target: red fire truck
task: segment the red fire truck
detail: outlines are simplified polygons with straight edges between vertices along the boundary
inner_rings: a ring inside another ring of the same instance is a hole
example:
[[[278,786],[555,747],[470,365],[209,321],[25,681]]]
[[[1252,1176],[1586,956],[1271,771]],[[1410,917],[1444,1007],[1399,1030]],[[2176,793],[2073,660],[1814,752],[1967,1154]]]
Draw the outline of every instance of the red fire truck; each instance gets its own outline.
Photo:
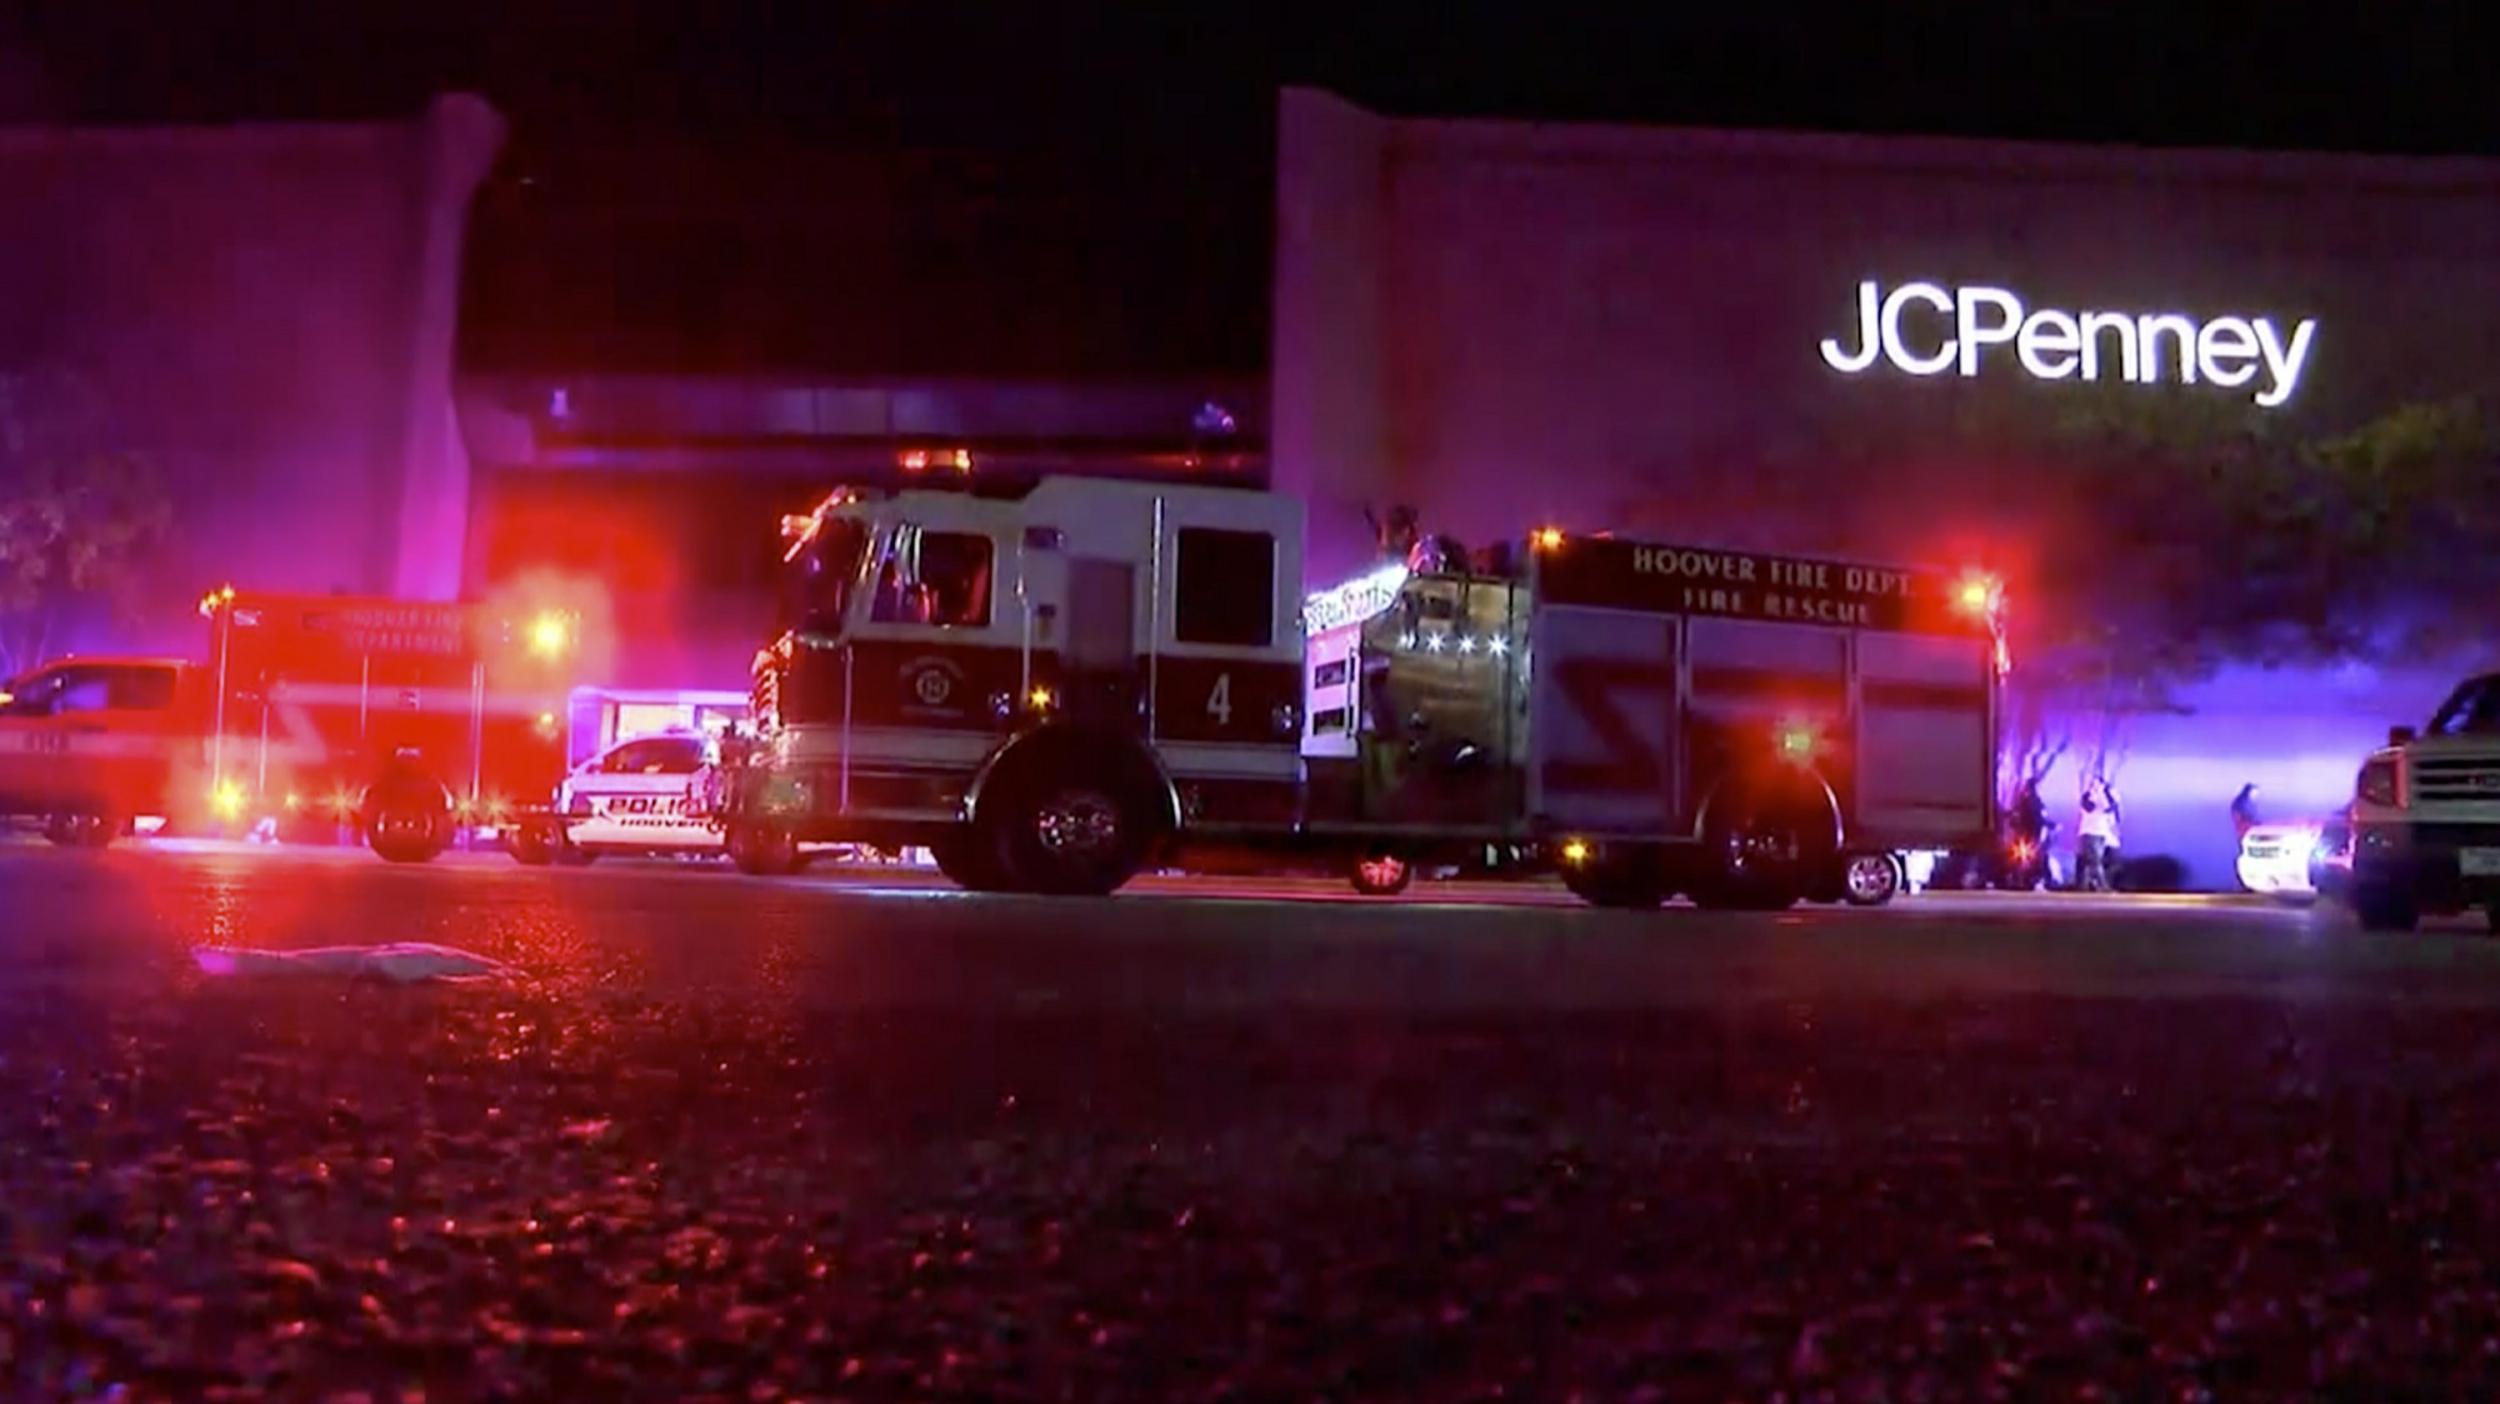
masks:
[[[39,817],[57,842],[98,844],[111,841],[141,815],[162,816],[175,830],[257,830],[295,839],[359,838],[393,861],[424,861],[441,853],[464,827],[489,827],[523,799],[542,804],[564,770],[563,714],[579,625],[569,612],[354,597],[242,594],[225,587],[201,601],[210,633],[202,660],[67,659],[15,681],[0,715],[0,801],[8,812]]]
[[[967,888],[1102,893],[1176,850],[1224,844],[1340,861],[1369,890],[1394,889],[1415,864],[1495,847],[1538,855],[1593,904],[1645,908],[1682,893],[1707,904],[1779,907],[1806,897],[1882,901],[1901,885],[1894,851],[1985,842],[1993,832],[1999,594],[1987,580],[1924,570],[1537,532],[1499,569],[1387,567],[1337,589],[1301,598],[1302,510],[1294,500],[1257,490],[1055,478],[1021,491],[836,491],[815,512],[789,518],[780,634],[756,659],[753,746],[723,771],[720,810],[732,856],[750,872],[786,871],[803,842],[922,844]]]

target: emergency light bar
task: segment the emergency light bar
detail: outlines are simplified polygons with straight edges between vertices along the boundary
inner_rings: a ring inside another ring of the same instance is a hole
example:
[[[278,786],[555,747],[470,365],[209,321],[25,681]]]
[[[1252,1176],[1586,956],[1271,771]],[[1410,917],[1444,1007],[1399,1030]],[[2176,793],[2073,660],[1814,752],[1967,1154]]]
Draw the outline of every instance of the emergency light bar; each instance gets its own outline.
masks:
[[[958,447],[950,449],[911,449],[903,451],[898,457],[898,464],[905,472],[919,472],[934,469],[948,469],[969,474],[973,467],[973,457],[969,449]]]

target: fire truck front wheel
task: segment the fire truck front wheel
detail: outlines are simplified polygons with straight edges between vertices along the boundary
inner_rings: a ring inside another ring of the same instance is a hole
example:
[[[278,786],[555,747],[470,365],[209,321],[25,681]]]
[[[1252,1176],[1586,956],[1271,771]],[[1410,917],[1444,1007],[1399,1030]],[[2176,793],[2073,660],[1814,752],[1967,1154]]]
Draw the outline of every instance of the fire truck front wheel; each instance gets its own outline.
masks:
[[[998,891],[1005,886],[1004,878],[992,856],[991,846],[982,842],[982,836],[965,828],[932,839],[929,845],[931,856],[942,874],[961,888],[974,892]]]
[[[1024,767],[980,807],[977,836],[986,839],[1011,889],[1050,895],[1107,895],[1126,883],[1142,866],[1149,846],[1149,810],[1136,783],[1123,784],[1116,769],[1107,775],[1101,765],[1078,767],[1073,758]]]

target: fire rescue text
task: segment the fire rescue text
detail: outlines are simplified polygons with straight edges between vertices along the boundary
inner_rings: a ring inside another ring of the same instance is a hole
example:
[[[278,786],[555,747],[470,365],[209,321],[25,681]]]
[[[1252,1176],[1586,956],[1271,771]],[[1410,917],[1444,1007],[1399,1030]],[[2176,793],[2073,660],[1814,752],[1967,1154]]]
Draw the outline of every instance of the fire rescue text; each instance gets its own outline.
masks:
[[[1869,598],[1906,598],[1910,592],[1910,575],[1906,571],[1730,553],[1643,546],[1631,551],[1632,567],[1637,574],[1675,577],[1687,582],[1681,592],[1680,607],[1695,612],[1738,615],[1846,626],[1868,626],[1874,622]]]

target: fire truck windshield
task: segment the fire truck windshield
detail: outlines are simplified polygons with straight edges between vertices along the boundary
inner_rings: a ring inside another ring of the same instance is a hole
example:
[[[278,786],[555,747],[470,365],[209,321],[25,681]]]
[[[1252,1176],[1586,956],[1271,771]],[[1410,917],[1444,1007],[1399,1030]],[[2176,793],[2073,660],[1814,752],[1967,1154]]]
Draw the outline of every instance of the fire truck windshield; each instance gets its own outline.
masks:
[[[867,524],[855,519],[828,515],[804,546],[792,554],[783,574],[782,627],[828,634],[841,631],[846,608],[861,571],[869,532]]]

